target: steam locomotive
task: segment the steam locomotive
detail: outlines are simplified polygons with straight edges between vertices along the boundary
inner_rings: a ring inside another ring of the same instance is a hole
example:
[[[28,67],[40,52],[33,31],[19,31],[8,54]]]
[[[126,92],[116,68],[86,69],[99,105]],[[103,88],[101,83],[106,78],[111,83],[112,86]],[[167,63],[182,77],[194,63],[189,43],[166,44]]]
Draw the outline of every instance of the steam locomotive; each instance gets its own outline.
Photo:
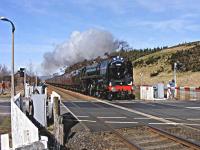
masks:
[[[62,75],[51,78],[46,81],[49,84],[76,91],[92,96],[95,96],[101,98],[105,98],[109,100],[116,99],[134,99],[135,95],[134,96],[133,83],[133,70],[132,63],[129,61],[119,56],[116,56],[111,58],[105,59],[103,60],[98,63],[94,63],[91,65],[85,66],[77,70],[75,70],[70,73],[66,73]]]

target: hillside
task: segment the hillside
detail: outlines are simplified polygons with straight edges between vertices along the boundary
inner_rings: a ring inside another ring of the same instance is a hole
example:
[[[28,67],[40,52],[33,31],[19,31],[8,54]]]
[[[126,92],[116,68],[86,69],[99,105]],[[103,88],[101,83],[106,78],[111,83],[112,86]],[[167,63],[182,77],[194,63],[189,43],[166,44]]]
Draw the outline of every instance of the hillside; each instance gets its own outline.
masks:
[[[180,65],[179,69],[177,72],[177,82],[178,86],[195,86],[199,87],[200,85],[200,42],[192,42],[174,46],[145,56],[141,57],[134,61],[133,60],[134,68],[134,77],[136,84],[152,84],[160,82],[162,82],[166,83],[173,78],[173,66],[174,62],[178,62]]]
[[[80,68],[87,65],[91,65],[92,63],[102,61],[103,59],[107,59],[107,58],[115,56],[119,56],[119,55],[123,57],[132,61],[137,59],[143,56],[147,55],[163,50],[167,48],[166,46],[164,47],[159,47],[151,49],[150,48],[142,49],[133,49],[129,47],[127,48],[129,49],[123,49],[117,52],[118,51],[115,51],[109,54],[107,53],[102,57],[99,56],[99,57],[89,60],[87,60],[81,61],[70,66],[66,68],[65,72],[68,73],[72,71]]]

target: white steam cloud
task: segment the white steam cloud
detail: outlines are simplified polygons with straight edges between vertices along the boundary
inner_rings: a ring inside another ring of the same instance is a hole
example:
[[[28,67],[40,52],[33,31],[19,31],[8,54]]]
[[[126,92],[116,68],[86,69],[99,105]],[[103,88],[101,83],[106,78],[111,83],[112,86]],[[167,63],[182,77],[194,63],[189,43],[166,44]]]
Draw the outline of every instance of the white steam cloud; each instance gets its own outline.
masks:
[[[43,67],[45,73],[52,73],[59,69],[61,67],[68,66],[83,60],[86,59],[92,59],[99,56],[103,56],[106,52],[111,52],[117,49],[118,47],[118,42],[116,41],[111,33],[103,30],[91,29],[90,30],[83,32],[74,31],[71,35],[69,40],[68,41],[58,45],[56,47],[52,52],[48,52],[43,55],[44,59],[42,63],[42,67]]]

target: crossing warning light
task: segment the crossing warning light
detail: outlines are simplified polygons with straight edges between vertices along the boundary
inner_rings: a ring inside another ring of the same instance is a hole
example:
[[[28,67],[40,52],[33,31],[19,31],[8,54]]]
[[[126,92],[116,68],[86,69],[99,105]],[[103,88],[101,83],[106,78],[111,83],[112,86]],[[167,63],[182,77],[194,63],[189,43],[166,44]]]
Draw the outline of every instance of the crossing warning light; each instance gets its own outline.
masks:
[[[19,74],[20,72],[20,77],[24,77],[24,72],[25,68],[20,68]]]

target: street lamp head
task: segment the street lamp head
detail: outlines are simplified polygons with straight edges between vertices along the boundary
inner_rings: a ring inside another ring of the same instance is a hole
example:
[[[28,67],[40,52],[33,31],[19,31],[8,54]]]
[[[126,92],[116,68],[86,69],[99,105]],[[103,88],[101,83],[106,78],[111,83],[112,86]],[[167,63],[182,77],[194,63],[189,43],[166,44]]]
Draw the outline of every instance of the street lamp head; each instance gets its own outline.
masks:
[[[5,17],[0,17],[0,20],[10,22],[12,26],[12,32],[16,31],[15,30],[15,27],[12,21],[11,21]]]
[[[5,17],[0,17],[0,20],[5,21],[10,21]]]

